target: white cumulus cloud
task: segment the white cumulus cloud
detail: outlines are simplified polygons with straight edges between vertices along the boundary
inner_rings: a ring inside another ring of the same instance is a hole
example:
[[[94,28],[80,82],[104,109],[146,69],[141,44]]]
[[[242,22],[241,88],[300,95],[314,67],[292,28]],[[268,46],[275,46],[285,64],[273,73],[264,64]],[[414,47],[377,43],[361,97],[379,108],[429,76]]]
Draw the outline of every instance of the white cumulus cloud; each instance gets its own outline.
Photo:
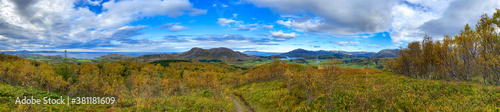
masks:
[[[138,47],[142,45],[147,45],[153,42],[146,39],[132,39],[131,36],[136,36],[141,35],[140,30],[148,26],[127,26],[129,23],[144,17],[163,16],[176,17],[186,14],[194,16],[195,15],[206,14],[206,10],[193,8],[192,4],[187,0],[144,0],[110,1],[100,4],[103,1],[87,0],[0,0],[0,30],[0,36],[7,39],[0,40],[0,50],[11,49],[15,50],[24,49],[31,49],[35,50],[40,49],[109,49],[110,47],[127,49],[127,47]],[[79,7],[74,5],[81,2],[85,4],[102,6],[102,13],[97,13],[90,11],[88,7]],[[110,41],[128,44],[128,46],[122,46],[112,45]],[[183,27],[177,26],[172,30],[177,30],[184,29]],[[117,38],[118,34],[122,37]]]
[[[297,35],[295,32],[289,33],[285,33],[281,30],[277,31],[270,31],[271,35],[271,37],[272,37],[278,40],[286,40],[296,38],[296,34]]]
[[[239,24],[243,21],[238,21],[231,19],[222,18],[218,18],[218,22],[217,23],[222,26],[231,26],[229,25],[234,23],[235,24]]]

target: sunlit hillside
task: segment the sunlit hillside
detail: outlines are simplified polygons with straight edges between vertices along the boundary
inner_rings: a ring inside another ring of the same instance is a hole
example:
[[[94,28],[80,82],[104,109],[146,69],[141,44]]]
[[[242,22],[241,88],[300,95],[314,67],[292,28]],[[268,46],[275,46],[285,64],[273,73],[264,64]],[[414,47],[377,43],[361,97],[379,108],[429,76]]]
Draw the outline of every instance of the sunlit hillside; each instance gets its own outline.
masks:
[[[340,112],[348,111],[361,112],[383,111],[394,112],[487,112],[500,111],[500,0],[213,0],[0,0],[0,111],[11,112],[231,112]]]
[[[253,111],[349,111],[364,110],[368,111],[383,110],[420,111],[458,111],[462,110],[475,111],[494,110],[499,108],[500,88],[484,86],[480,84],[464,82],[435,81],[420,79],[415,79],[376,69],[340,68],[340,60],[330,60],[321,70],[316,66],[305,66],[297,64],[288,64],[284,61],[275,60],[270,64],[262,65],[246,70],[238,69],[222,63],[172,62],[165,66],[134,62],[84,63],[80,65],[63,63],[56,65],[52,65],[42,62],[30,61],[13,56],[0,55],[2,60],[0,66],[2,81],[0,92],[3,111],[143,111],[152,111],[156,110],[169,111],[231,111],[238,109]],[[33,96],[37,98],[81,97],[88,96],[111,97],[116,98],[116,103],[108,105],[85,105],[81,104],[61,105],[29,105],[15,104],[16,97]]]

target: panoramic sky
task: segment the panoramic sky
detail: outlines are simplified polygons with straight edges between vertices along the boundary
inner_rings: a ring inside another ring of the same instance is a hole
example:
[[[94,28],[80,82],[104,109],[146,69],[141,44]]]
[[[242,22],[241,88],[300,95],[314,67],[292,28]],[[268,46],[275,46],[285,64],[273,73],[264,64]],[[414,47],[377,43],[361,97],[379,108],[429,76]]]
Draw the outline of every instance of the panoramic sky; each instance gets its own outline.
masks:
[[[56,50],[106,52],[180,52],[188,50],[194,47],[206,48],[225,47],[240,51],[286,52],[298,48],[310,50],[326,50],[365,51],[376,52],[382,49],[393,49],[403,47],[409,42],[419,40],[426,34],[438,40],[444,35],[457,35],[466,23],[474,25],[482,14],[492,14],[496,8],[500,8],[500,1],[496,0],[232,0],[103,0],[0,0],[0,51],[21,50]]]

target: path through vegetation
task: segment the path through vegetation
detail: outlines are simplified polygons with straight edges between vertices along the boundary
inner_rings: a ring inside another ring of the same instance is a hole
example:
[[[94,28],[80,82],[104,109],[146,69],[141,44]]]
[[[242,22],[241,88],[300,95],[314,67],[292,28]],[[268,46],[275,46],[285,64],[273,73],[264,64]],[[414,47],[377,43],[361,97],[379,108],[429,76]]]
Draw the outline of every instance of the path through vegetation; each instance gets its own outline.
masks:
[[[228,95],[231,99],[235,107],[235,112],[245,112],[244,110],[246,109],[246,112],[253,112],[255,111],[243,100],[240,102],[244,103],[243,106],[242,105],[236,98],[230,95]],[[243,109],[243,107],[244,105],[245,107],[245,109]]]
[[[233,103],[235,108],[235,112],[244,112],[243,108],[240,103],[239,103],[237,99],[236,99],[232,96],[227,95],[231,98],[231,99]]]

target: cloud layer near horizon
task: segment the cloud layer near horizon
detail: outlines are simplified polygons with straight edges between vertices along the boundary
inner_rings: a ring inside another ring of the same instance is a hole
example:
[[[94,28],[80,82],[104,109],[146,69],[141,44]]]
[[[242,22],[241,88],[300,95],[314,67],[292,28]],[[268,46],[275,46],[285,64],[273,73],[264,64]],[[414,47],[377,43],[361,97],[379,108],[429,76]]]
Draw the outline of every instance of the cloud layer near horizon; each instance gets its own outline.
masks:
[[[392,48],[410,41],[419,40],[426,34],[439,39],[444,35],[456,35],[466,23],[474,25],[482,14],[493,14],[496,8],[500,8],[500,0],[484,0],[480,1],[466,0],[361,0],[257,0],[227,1],[210,3],[206,6],[195,7],[199,1],[177,0],[128,0],[112,1],[92,0],[0,0],[0,50],[19,50],[23,49],[44,50],[70,49],[83,51],[87,50],[98,51],[122,51],[167,50],[181,47],[218,47],[223,46],[237,48],[257,48],[278,45],[282,42],[291,42],[316,41],[310,44],[326,43],[320,47],[316,45],[310,48],[329,48],[325,44],[332,44],[338,47],[347,46]],[[183,22],[167,20],[159,25],[153,24],[132,24],[141,20],[161,17],[174,19],[183,16],[194,17],[203,15],[219,15],[212,18],[202,18],[209,20],[211,24],[205,23],[199,24],[216,26],[220,32],[199,34],[195,27],[189,26],[191,22],[202,21],[199,19],[194,19],[188,22]],[[276,19],[270,19],[258,20],[259,13],[255,13],[255,17],[247,17],[252,14],[238,14],[236,8],[245,4],[268,9],[280,17]],[[368,40],[378,33],[388,32],[392,45],[378,45],[366,43],[360,40]],[[329,40],[325,39],[311,40],[313,36],[322,37],[340,37],[348,40]],[[167,33],[146,37],[155,34],[146,30],[151,29],[167,30]],[[216,13],[209,13],[210,8],[218,8]],[[225,16],[220,9],[231,13]],[[293,45],[306,44],[308,43],[289,43]],[[223,30],[228,27],[232,30]]]

